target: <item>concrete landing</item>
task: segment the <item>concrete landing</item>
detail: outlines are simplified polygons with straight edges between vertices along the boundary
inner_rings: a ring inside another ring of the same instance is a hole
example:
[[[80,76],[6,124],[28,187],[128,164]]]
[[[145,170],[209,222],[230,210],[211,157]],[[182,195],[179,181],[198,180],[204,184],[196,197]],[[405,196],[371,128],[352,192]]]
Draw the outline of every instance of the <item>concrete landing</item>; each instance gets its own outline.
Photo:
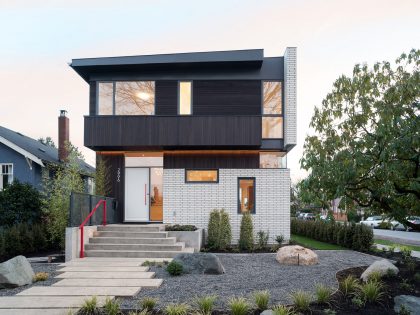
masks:
[[[84,279],[64,279],[60,281],[53,284],[53,287],[71,287],[78,286],[91,287],[89,286],[96,287],[130,287],[153,288],[158,288],[162,284],[163,280],[161,279],[96,279],[93,281],[87,281]]]
[[[101,266],[103,265],[97,266],[90,266],[81,265],[77,266],[68,266],[61,269],[60,268],[60,272],[114,272],[147,272],[149,269],[149,267],[131,266]]]
[[[143,279],[154,278],[155,274],[154,272],[64,272],[64,273],[57,275],[56,278],[63,279]]]
[[[60,296],[5,296],[0,298],[0,309],[38,309],[38,310],[38,314],[45,314],[39,310],[39,309],[58,308],[64,309],[75,308],[79,308],[84,302],[86,298],[85,296],[71,296],[64,298]],[[98,305],[102,306],[104,304],[106,297],[99,296],[101,297],[97,297]],[[114,296],[109,296],[110,298],[114,298]]]
[[[34,286],[17,294],[17,296],[90,296],[134,296],[140,291],[140,287],[96,287],[88,287],[78,286],[74,287],[44,286]]]

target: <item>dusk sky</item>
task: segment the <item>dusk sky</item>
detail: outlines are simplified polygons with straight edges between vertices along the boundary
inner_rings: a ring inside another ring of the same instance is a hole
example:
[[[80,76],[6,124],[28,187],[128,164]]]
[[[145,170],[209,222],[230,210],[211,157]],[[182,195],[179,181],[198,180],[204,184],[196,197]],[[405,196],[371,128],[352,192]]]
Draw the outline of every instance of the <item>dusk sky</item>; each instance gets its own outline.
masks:
[[[70,120],[70,137],[72,142],[79,147],[90,164],[94,164],[94,152],[83,147],[83,115],[88,114],[88,85],[67,64],[74,58],[244,49],[263,48],[266,56],[281,56],[287,46],[297,46],[298,53],[298,144],[288,156],[288,164],[294,182],[306,175],[298,165],[314,106],[318,105],[330,90],[335,79],[342,74],[350,75],[354,64],[365,62],[372,64],[376,61],[388,60],[393,61],[402,53],[414,48],[420,48],[420,0],[385,0],[317,1],[313,0],[237,1],[224,0],[200,1],[110,1],[106,0],[40,1],[0,0],[0,125],[4,126],[34,138],[50,136],[57,142],[57,118],[60,109],[68,109]]]

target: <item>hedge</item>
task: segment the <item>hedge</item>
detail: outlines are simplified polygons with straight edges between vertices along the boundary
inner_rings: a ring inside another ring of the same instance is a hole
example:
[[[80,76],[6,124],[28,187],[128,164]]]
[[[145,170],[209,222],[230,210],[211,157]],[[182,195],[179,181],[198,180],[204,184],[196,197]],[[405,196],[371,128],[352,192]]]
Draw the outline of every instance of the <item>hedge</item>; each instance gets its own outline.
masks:
[[[349,248],[357,251],[368,252],[373,244],[373,232],[371,228],[361,224],[349,223],[340,224],[342,223],[319,221],[307,221],[295,219],[291,219],[291,233],[294,234],[308,237],[316,240]]]

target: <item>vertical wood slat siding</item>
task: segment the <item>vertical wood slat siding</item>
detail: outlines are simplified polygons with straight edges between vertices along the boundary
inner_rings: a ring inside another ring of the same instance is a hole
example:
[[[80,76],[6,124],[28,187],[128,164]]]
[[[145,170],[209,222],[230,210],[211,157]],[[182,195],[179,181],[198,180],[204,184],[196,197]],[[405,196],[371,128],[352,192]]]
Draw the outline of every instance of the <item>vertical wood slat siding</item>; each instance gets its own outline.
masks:
[[[261,80],[195,80],[193,83],[193,115],[261,115]]]
[[[96,115],[96,93],[97,95],[96,86],[96,81],[91,81],[89,84],[89,115],[94,116],[92,115]]]
[[[155,82],[155,115],[177,115],[177,108],[178,86],[178,81],[172,80],[171,81],[167,80],[159,80]]]
[[[259,168],[259,156],[258,152],[252,153],[247,153],[235,154],[231,153],[211,154],[198,153],[196,154],[189,153],[185,154],[165,152],[164,157],[164,169],[179,169],[177,168],[186,169],[190,168],[192,169],[198,169],[202,168],[204,169],[213,168],[218,169],[222,168],[229,169],[252,169]]]
[[[125,162],[124,155],[115,154],[109,155],[103,154],[97,154],[97,163],[100,159],[104,160],[107,169],[109,173],[108,191],[108,196],[115,198],[118,203],[117,213],[118,211],[118,221],[123,223],[124,215],[124,195],[125,173]]]

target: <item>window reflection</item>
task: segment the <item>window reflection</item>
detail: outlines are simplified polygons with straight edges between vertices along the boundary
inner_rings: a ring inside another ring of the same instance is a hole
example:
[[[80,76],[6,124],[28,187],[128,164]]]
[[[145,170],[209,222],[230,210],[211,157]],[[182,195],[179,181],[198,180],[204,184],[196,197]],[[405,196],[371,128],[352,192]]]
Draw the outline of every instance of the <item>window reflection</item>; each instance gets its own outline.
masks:
[[[286,153],[284,152],[260,152],[260,168],[286,168]]]
[[[281,86],[281,82],[267,81],[263,81],[263,114],[271,114],[282,115],[282,101]]]
[[[113,115],[113,83],[111,82],[102,82],[98,83],[98,115]]]
[[[115,100],[116,104],[116,115],[153,115],[155,110],[155,81],[133,81],[131,82],[116,82]]]
[[[281,117],[262,117],[262,138],[283,138],[283,118]]]

